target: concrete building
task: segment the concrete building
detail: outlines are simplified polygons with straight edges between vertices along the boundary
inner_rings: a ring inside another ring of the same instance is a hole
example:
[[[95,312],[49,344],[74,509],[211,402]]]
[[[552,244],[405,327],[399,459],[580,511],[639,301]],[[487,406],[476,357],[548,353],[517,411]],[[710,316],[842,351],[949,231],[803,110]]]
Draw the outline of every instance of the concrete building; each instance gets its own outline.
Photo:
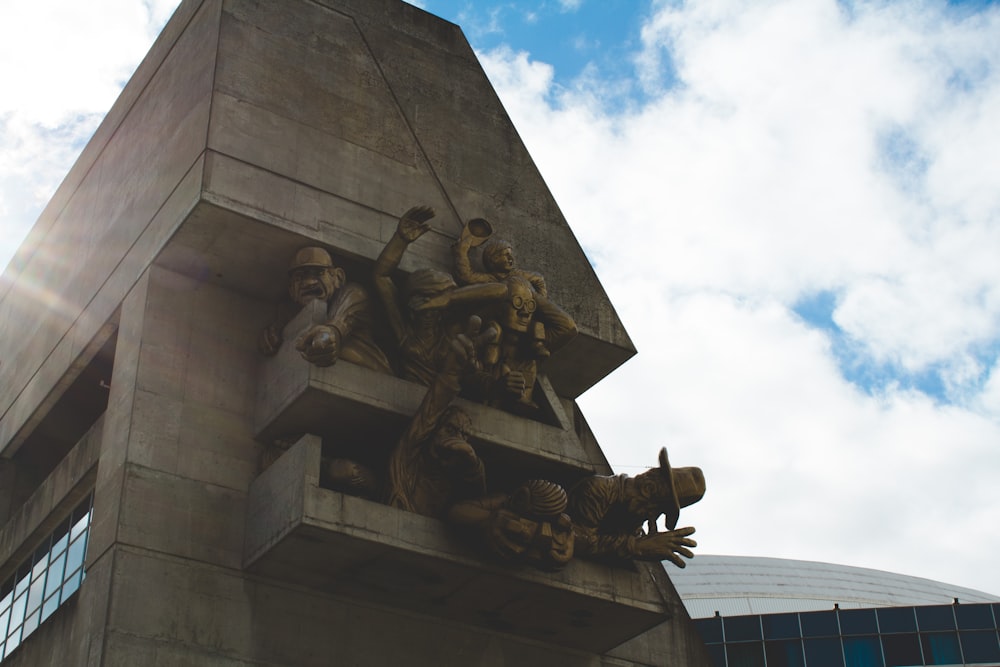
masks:
[[[703,665],[708,656],[668,578],[659,566],[614,567],[578,559],[554,574],[492,561],[434,519],[331,490],[321,484],[321,456],[332,447],[382,461],[423,398],[424,386],[345,362],[322,368],[303,362],[289,343],[270,359],[259,354],[257,340],[285,289],[288,260],[303,246],[325,247],[352,280],[370,286],[373,263],[408,207],[427,203],[438,211],[431,231],[403,258],[399,278],[426,266],[448,271],[450,246],[470,217],[494,219],[517,245],[522,265],[544,271],[552,298],[574,317],[580,334],[548,361],[535,389],[545,416],[531,419],[465,400],[474,442],[493,490],[529,475],[565,484],[610,470],[574,399],[634,354],[630,339],[458,27],[396,0],[184,0],[59,188],[3,277],[0,289],[0,657],[4,666],[523,665]],[[281,438],[297,443],[262,472],[261,457]]]
[[[684,570],[671,578],[709,648],[715,667],[896,667],[906,665],[1000,665],[1000,596],[920,578],[864,568],[786,559],[701,555]]]

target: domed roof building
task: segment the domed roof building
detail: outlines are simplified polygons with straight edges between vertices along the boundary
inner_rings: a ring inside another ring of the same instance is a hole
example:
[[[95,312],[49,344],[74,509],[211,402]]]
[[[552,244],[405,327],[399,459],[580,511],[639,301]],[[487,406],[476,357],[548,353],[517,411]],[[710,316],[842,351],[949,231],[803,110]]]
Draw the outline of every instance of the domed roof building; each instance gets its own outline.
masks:
[[[699,555],[683,570],[670,567],[670,577],[708,647],[716,667],[898,667],[914,665],[1000,665],[1000,596],[926,579],[864,568],[816,562],[772,558]]]

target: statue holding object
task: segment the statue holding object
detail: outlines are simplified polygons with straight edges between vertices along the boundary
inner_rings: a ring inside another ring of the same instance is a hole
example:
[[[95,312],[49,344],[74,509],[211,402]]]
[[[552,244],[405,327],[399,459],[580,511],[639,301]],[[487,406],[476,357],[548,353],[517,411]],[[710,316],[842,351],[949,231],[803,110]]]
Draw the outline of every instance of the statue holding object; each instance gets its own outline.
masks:
[[[459,239],[453,246],[454,274],[459,285],[491,283],[503,283],[512,277],[526,280],[534,292],[542,296],[547,296],[547,289],[544,277],[536,272],[517,268],[512,244],[507,240],[494,237],[492,225],[482,217],[470,220],[464,227]],[[551,354],[545,344],[544,322],[537,320],[532,323],[533,347],[539,358],[545,358]],[[483,245],[481,260],[486,272],[480,272],[473,269],[469,255],[470,249]]]
[[[544,480],[529,480],[510,493],[501,493],[457,503],[448,511],[448,521],[471,532],[494,554],[505,560],[529,563],[543,570],[558,570],[565,566],[574,554],[574,534],[571,520],[565,512],[568,500],[564,489],[557,484]]]
[[[374,271],[374,282],[399,348],[401,377],[425,385],[431,385],[448,354],[451,342],[462,326],[453,313],[448,312],[450,307],[499,299],[505,291],[493,285],[476,285],[460,288],[449,274],[433,269],[418,269],[408,276],[401,292],[392,279],[392,274],[398,267],[407,248],[430,229],[429,220],[436,216],[432,207],[416,206],[405,212],[400,218],[395,232],[378,257]]]

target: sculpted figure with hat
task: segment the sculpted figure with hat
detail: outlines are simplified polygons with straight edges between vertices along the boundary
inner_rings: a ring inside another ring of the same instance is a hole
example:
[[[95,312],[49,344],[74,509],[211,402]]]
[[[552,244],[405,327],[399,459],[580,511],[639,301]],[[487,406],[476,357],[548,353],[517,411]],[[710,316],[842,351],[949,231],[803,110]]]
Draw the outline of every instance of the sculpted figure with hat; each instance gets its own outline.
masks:
[[[367,291],[360,284],[348,282],[344,270],[335,266],[329,253],[321,247],[304,247],[294,255],[288,269],[288,295],[291,302],[283,304],[275,320],[265,328],[259,339],[258,346],[262,353],[269,356],[275,354],[283,343],[283,329],[301,308],[317,301],[324,305],[315,321],[298,336],[295,346],[305,360],[318,366],[330,366],[339,358],[382,372],[391,372],[389,361],[372,337],[372,308]]]
[[[696,531],[693,527],[675,528],[681,508],[698,502],[705,493],[705,480],[701,469],[696,467],[671,468],[666,449],[662,448],[659,455],[659,466],[634,477],[626,475],[589,477],[579,482],[570,490],[568,511],[573,521],[577,554],[605,559],[669,560],[679,567],[686,567],[680,556],[692,559],[696,542],[688,537]],[[667,532],[659,533],[656,525],[661,514],[665,517]],[[644,533],[642,526],[648,521],[649,531]]]

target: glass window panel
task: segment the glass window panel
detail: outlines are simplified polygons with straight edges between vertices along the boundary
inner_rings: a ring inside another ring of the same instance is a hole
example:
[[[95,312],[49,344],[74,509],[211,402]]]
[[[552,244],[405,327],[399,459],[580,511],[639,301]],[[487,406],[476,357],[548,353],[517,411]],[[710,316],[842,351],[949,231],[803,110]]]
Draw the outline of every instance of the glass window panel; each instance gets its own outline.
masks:
[[[84,560],[85,552],[86,536],[84,535],[71,544],[67,553],[66,570],[71,571],[82,565]]]
[[[742,616],[738,617],[723,618],[726,642],[756,640],[761,639],[761,628],[759,616]]]
[[[30,635],[38,627],[40,620],[40,610],[36,610],[35,612],[28,616],[22,629],[22,639]]]
[[[845,660],[847,667],[884,667],[881,645],[878,638],[874,636],[867,637],[847,637],[843,639],[843,647]]]
[[[60,606],[60,597],[58,592],[47,599],[43,604],[41,618],[43,622],[47,618]]]
[[[60,538],[55,542],[51,554],[52,558],[60,555],[64,552],[67,545],[69,541],[69,536],[68,531]]]
[[[953,632],[945,632],[943,633],[921,633],[920,637],[926,665],[948,665],[961,664],[962,660],[957,633]]]
[[[41,606],[43,595],[45,582],[44,573],[43,576],[32,583],[28,596],[26,609],[26,613],[30,614]]]
[[[5,653],[5,657],[10,655],[20,644],[20,628],[18,628],[16,632],[12,635],[8,636],[6,644]]]
[[[895,667],[924,664],[917,634],[900,634],[898,635],[882,635],[882,642],[886,665],[888,667]],[[881,614],[879,616],[881,623]]]
[[[0,641],[1,643],[6,636],[8,627],[8,622],[10,615],[9,609],[0,614]]]
[[[77,570],[76,572],[69,576],[63,587],[61,596],[64,601],[69,598],[69,596],[76,592],[79,587],[82,576],[82,570]]]
[[[63,567],[65,559],[65,555],[60,555],[52,564],[49,569],[45,591],[45,597],[47,598],[57,591],[62,581],[63,573]]]
[[[694,624],[702,639],[706,644],[717,643],[722,643],[723,639],[722,632],[722,619],[719,617],[710,617],[712,618],[695,619]]]
[[[79,509],[74,513],[73,526],[70,533],[70,538],[71,540],[75,539],[82,534],[89,524],[90,515],[88,509],[84,512],[81,513]]]
[[[19,595],[26,590],[30,582],[30,566],[26,563],[18,568],[18,572],[16,577],[17,581],[14,591],[15,596]]]
[[[806,664],[810,667],[844,667],[843,655],[839,638],[833,637],[832,638],[816,639],[804,639],[804,645]]]
[[[800,618],[803,637],[811,637],[838,636],[839,634],[836,612],[832,610],[830,611],[804,613],[800,614]]]
[[[995,626],[991,605],[987,604],[966,604],[954,606],[954,609],[959,629],[975,630],[976,629],[993,629]]]
[[[48,550],[43,554],[42,554],[40,559],[37,558],[39,554],[36,554],[36,559],[32,571],[32,582],[37,581],[38,579],[43,577],[48,564]]]
[[[50,550],[51,540],[51,534],[36,548],[31,561],[37,568],[37,564],[47,562],[47,557]]]
[[[728,667],[765,667],[764,656],[761,642],[751,642],[753,643],[731,644],[726,644],[726,651],[728,662]]]
[[[53,545],[51,550],[52,554],[57,555],[64,550],[69,541],[70,518],[66,518],[54,532],[52,538]]]
[[[880,608],[876,610],[879,624],[880,633],[884,634],[889,633],[912,632],[916,632],[916,625],[913,607],[906,607],[904,608]]]
[[[13,599],[13,590],[11,589],[10,591],[6,592],[3,598],[0,602],[0,611],[4,611],[8,609]]]
[[[762,616],[764,637],[766,639],[791,639],[801,637],[799,623],[798,614],[788,613],[790,614],[782,614],[766,615]]]
[[[709,656],[712,662],[713,667],[726,667],[725,647],[720,644],[707,646]]]
[[[1000,661],[1000,645],[996,632],[992,630],[986,631],[965,631],[959,633],[962,650],[966,662],[981,662]]]
[[[25,614],[25,606],[27,595],[23,594],[14,600],[12,607],[10,622],[10,629],[20,625],[23,621]]]
[[[916,612],[918,626],[920,631],[932,631],[955,630],[955,621],[952,606],[948,606],[939,606],[917,607]]]
[[[873,635],[878,633],[878,628],[874,609],[850,609],[839,611],[840,626],[842,635]]]
[[[767,667],[805,667],[803,652],[802,641],[798,639],[788,640],[765,641],[765,652]]]

